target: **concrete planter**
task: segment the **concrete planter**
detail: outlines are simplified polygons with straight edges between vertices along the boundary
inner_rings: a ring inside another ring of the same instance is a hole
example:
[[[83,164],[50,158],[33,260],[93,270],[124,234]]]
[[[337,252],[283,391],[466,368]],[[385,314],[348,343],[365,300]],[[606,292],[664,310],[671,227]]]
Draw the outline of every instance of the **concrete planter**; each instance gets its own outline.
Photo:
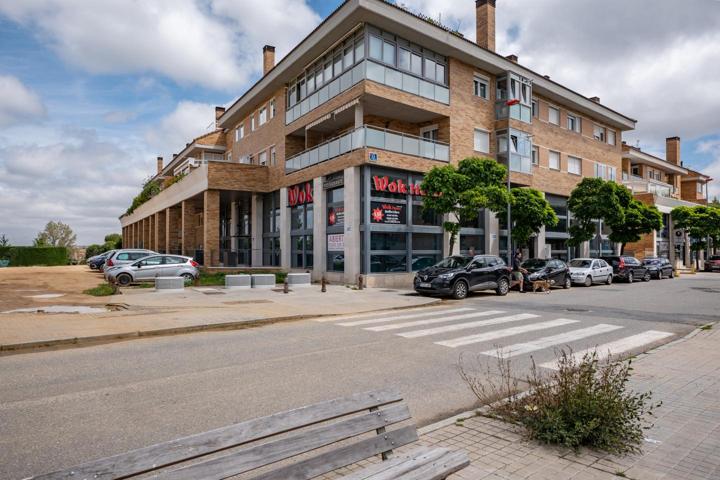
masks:
[[[288,287],[292,288],[307,287],[311,286],[311,273],[289,273],[287,276]]]
[[[155,280],[155,287],[156,291],[180,291],[184,290],[184,286],[185,280],[181,277],[157,277]]]
[[[251,277],[251,284],[252,288],[274,288],[276,284],[275,275],[273,274],[253,274]]]
[[[226,275],[225,280],[225,287],[228,289],[250,289],[252,285],[251,276],[246,274],[239,274],[237,275]]]

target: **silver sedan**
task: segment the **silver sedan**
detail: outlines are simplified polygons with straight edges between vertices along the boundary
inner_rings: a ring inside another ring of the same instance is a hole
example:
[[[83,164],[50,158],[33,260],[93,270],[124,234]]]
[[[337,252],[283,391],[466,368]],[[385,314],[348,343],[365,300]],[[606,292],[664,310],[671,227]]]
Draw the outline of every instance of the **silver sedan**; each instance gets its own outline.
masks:
[[[119,266],[111,269],[106,272],[107,280],[111,283],[116,283],[121,286],[126,286],[132,283],[154,281],[156,277],[182,277],[189,281],[192,281],[199,277],[200,272],[198,268],[199,264],[190,257],[171,255],[153,255],[141,259],[133,263]]]

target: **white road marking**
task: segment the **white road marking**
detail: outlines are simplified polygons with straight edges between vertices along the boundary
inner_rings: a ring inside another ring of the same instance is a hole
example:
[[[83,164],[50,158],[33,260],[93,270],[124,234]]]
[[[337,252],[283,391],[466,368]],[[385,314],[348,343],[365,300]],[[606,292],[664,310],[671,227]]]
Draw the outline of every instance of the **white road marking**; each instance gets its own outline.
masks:
[[[499,350],[489,350],[481,353],[485,355],[508,358],[532,352],[550,347],[555,345],[566,344],[584,338],[617,330],[624,327],[621,326],[606,324],[599,324],[587,328],[574,330],[562,333],[557,335],[540,338],[529,342],[520,343],[508,346]]]
[[[332,322],[341,321],[359,318],[372,317],[383,315],[390,315],[394,313],[399,313],[425,311],[431,311],[435,308],[432,304],[409,309],[405,309],[373,311],[355,314],[344,315],[325,317],[314,319],[318,322]],[[471,310],[468,308],[464,308],[461,310]]]
[[[597,356],[599,360],[604,360],[609,356],[625,352],[663,339],[673,335],[672,333],[659,331],[650,330],[636,335],[631,336],[612,342],[597,346],[596,348],[591,348],[576,352],[572,354],[575,361],[580,361],[589,352],[597,351]],[[541,364],[538,366],[554,370],[559,369],[557,360]]]
[[[493,340],[501,338],[544,329],[556,327],[578,322],[577,320],[561,319],[514,327],[472,335],[439,342],[435,344],[455,348],[461,346]]]
[[[348,327],[358,326],[389,322],[399,320],[403,320],[434,315],[442,315],[446,314],[471,311],[473,309],[467,308],[460,308],[456,309],[444,310],[427,311],[419,313],[395,316],[368,319],[349,322],[337,323],[337,325]]]
[[[524,313],[504,317],[500,317],[488,320],[477,321],[427,329],[411,331],[397,334],[406,338],[413,338],[461,330],[499,324],[525,320],[538,317],[538,315]]]
[[[505,311],[490,310],[490,311],[477,312],[459,315],[428,319],[402,323],[365,328],[365,330],[372,331],[382,331],[393,330],[412,327],[433,324],[440,323],[444,323],[457,320],[495,315],[506,313]]]

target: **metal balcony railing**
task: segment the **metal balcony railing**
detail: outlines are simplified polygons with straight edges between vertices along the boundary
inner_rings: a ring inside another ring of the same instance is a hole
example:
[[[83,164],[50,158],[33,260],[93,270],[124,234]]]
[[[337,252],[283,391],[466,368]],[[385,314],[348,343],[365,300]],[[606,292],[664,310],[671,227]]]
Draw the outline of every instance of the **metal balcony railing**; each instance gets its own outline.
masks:
[[[287,173],[299,170],[334,158],[360,148],[373,148],[435,160],[449,162],[449,144],[399,132],[368,126],[362,126],[318,145],[301,153],[287,159],[285,168]]]

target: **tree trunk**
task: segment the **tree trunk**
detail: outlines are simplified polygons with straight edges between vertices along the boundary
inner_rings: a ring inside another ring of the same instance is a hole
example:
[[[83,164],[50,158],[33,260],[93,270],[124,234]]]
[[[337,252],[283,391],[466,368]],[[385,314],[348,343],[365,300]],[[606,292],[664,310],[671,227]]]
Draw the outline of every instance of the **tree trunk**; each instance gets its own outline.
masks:
[[[626,247],[626,243],[622,242],[624,243],[621,243],[620,256],[624,255],[625,247]]]
[[[456,241],[456,233],[454,232],[450,232],[448,257],[453,255],[454,245]]]

